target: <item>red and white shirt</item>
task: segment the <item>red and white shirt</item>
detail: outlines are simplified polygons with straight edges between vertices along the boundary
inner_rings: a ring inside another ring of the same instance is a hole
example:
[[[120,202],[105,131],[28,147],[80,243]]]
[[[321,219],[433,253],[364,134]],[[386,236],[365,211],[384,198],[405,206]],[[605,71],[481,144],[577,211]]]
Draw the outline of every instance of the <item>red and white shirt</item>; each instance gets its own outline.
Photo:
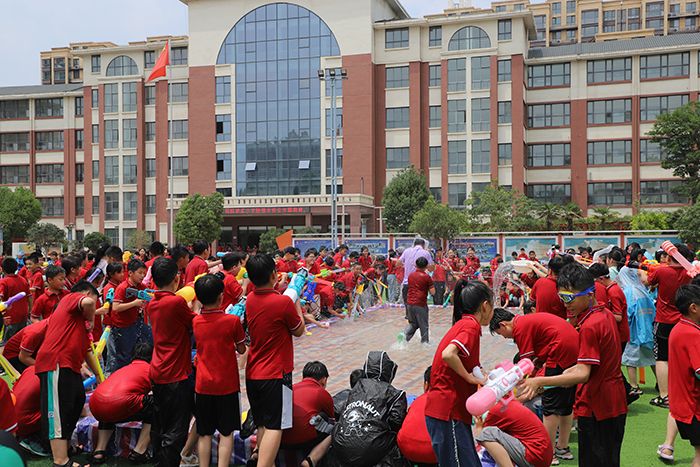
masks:
[[[673,418],[684,423],[690,424],[694,418],[700,419],[700,380],[698,376],[700,372],[700,326],[683,316],[672,330],[669,339],[669,399],[670,413]]]

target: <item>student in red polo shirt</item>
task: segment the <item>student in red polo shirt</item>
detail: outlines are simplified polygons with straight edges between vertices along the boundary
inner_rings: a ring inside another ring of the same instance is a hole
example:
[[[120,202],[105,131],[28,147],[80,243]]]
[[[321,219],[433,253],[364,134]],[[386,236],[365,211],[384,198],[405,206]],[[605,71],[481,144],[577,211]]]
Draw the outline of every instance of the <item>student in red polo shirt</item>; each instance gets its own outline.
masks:
[[[454,297],[453,325],[438,346],[433,360],[431,372],[431,387],[428,393],[425,411],[427,428],[431,438],[432,446],[441,467],[458,467],[462,465],[480,465],[473,441],[471,426],[472,417],[466,409],[466,399],[477,391],[477,384],[485,384],[486,378],[480,379],[473,375],[472,370],[480,365],[479,358],[481,326],[488,325],[493,314],[493,294],[491,288],[482,282],[459,280],[455,286]]]
[[[443,255],[443,249],[439,245],[436,249],[434,258],[435,266],[432,277],[435,288],[435,292],[433,295],[433,304],[442,306],[444,302],[444,296],[446,284],[446,279],[447,271],[452,270],[447,260]]]
[[[4,380],[0,380],[0,430],[10,433],[14,433],[18,427],[18,422],[14,405],[10,389],[9,390],[8,383]]]
[[[210,247],[208,242],[201,239],[194,242],[193,246],[194,256],[191,261],[187,264],[185,278],[185,283],[193,282],[196,276],[207,273],[210,266],[207,261],[210,255]]]
[[[361,247],[360,255],[357,260],[362,266],[363,272],[370,268],[374,262],[372,257],[367,246]]]
[[[344,244],[341,244],[338,248],[337,252],[334,254],[333,259],[335,267],[337,268],[341,267],[342,264],[348,251],[348,246]]]
[[[289,246],[284,249],[282,259],[277,263],[276,267],[278,273],[296,273],[299,268],[299,266],[295,260],[296,250],[293,246]]]
[[[21,292],[26,294],[24,297],[13,303],[9,310],[5,310],[2,315],[4,319],[9,317],[9,323],[5,324],[2,340],[0,346],[1,347],[15,334],[26,326],[28,315],[33,305],[34,299],[30,291],[26,280],[16,275],[18,264],[16,260],[11,257],[6,257],[0,264],[5,276],[0,282],[0,301],[6,301]],[[4,323],[0,320],[0,329]]]
[[[224,277],[223,281],[224,285],[224,297],[220,308],[225,311],[232,305],[235,305],[245,293],[245,292],[241,285],[237,279],[237,275],[240,269],[240,263],[241,255],[236,253],[228,253],[222,257],[222,264],[224,272]]]
[[[35,299],[30,316],[30,320],[33,324],[40,320],[48,318],[53,312],[62,298],[70,292],[64,289],[65,279],[65,271],[60,266],[52,265],[45,270],[47,284],[47,288]]]
[[[536,312],[544,312],[553,314],[563,319],[567,319],[566,306],[558,299],[557,279],[559,273],[564,266],[564,260],[559,256],[555,256],[548,262],[548,273],[547,277],[537,280],[534,285],[531,292],[531,300],[536,302]]]
[[[246,337],[240,320],[237,316],[225,314],[222,305],[224,298],[224,281],[216,275],[204,275],[195,284],[196,297],[202,304],[201,314],[195,317],[192,322],[194,335],[197,346],[197,364],[194,411],[197,421],[199,463],[204,466],[209,465],[212,441],[215,430],[219,430],[218,458],[220,467],[228,467],[233,449],[233,430],[241,430],[240,384],[238,373],[238,366],[235,351],[243,355],[246,351]]]
[[[44,291],[44,272],[40,265],[39,259],[37,255],[33,254],[26,258],[24,262],[27,271],[26,275],[29,283],[30,290],[34,296],[34,300],[35,302]]]
[[[429,310],[427,304],[427,295],[436,293],[432,278],[425,271],[428,265],[427,259],[423,257],[419,257],[415,262],[416,270],[409,275],[406,310],[408,324],[403,332],[405,337],[406,342],[410,341],[416,330],[420,329],[421,335],[421,342],[425,344],[429,343]]]
[[[257,463],[259,467],[273,467],[280,444],[283,430],[292,426],[292,374],[294,361],[292,336],[298,337],[306,333],[300,304],[298,300],[294,302],[274,289],[277,279],[274,261],[270,255],[257,254],[249,259],[247,263],[248,276],[256,289],[248,295],[246,306],[246,314],[251,343],[246,370],[246,386],[252,414],[258,429],[258,449],[259,453]]]
[[[522,358],[528,358],[544,366],[544,376],[559,375],[576,364],[579,347],[579,335],[571,325],[561,318],[539,313],[517,316],[502,308],[495,308],[489,327],[492,334],[498,334],[507,339],[513,338]],[[542,395],[542,407],[544,418],[544,423],[552,443],[556,448],[555,453],[556,457],[567,460],[573,459],[569,446],[569,440],[573,418],[573,410],[576,391],[576,386],[568,388],[560,387],[547,389]],[[557,438],[557,430],[559,434],[556,446]]]
[[[566,266],[561,270],[557,282],[560,292],[559,297],[576,318],[579,326],[579,344],[578,363],[566,373],[556,376],[528,378],[519,384],[525,398],[532,398],[540,388],[548,386],[568,386],[578,383],[575,410],[578,421],[579,466],[605,466],[620,467],[620,451],[624,433],[627,410],[626,395],[620,369],[621,349],[617,324],[611,312],[596,300],[594,290],[595,281],[591,273],[582,265],[574,263]]]
[[[695,451],[692,467],[700,467],[700,287],[696,285],[682,285],[675,296],[675,305],[682,316],[677,326],[671,331],[669,341],[669,395],[670,409],[669,418],[674,420],[683,439],[689,440]]]
[[[154,351],[150,369],[154,400],[154,412],[151,435],[153,448],[153,465],[157,467],[179,466],[181,453],[187,439],[192,409],[193,396],[188,381],[188,374],[192,372],[191,361],[191,344],[190,331],[195,314],[189,307],[185,299],[175,294],[179,285],[179,270],[177,265],[171,258],[157,258],[152,267],[152,278],[157,288],[155,296],[148,305],[153,331]]]
[[[80,264],[78,258],[69,256],[70,257],[63,258],[60,265],[66,272],[66,278],[64,288],[69,291],[70,291],[77,282],[80,275]]]
[[[305,252],[304,257],[305,262],[304,266],[309,272],[309,274],[316,275],[320,274],[320,264],[316,260],[315,249],[310,249]]]
[[[180,272],[180,281],[178,286],[178,290],[186,285],[185,278],[186,280],[186,269],[190,261],[190,253],[188,249],[182,245],[178,244],[170,250],[170,257],[177,265]]]
[[[48,319],[40,322],[34,323],[24,328],[10,339],[2,352],[5,357],[20,374],[24,372],[29,367],[35,365],[35,361],[36,355],[45,337]]]
[[[41,419],[41,388],[40,381],[35,372],[35,367],[31,367],[24,371],[13,387],[13,393],[16,399],[15,408],[18,420],[18,429],[16,433],[17,437],[26,437],[32,434],[36,434],[40,431]],[[26,441],[32,446],[36,446],[40,443],[38,439],[21,441],[24,446]],[[42,455],[48,455],[42,447],[41,449]]]
[[[320,273],[323,273],[324,270],[332,271],[336,269],[333,262],[333,258],[329,256],[326,257],[324,262],[320,266]],[[336,282],[338,278],[338,274],[332,272],[327,275],[323,278],[330,282]]]
[[[409,408],[400,430],[397,434],[397,444],[402,454],[413,464],[426,466],[426,464],[437,466],[437,459],[433,450],[430,436],[427,430],[425,416],[425,410],[427,398],[427,394],[430,388],[431,370],[432,367],[428,367],[424,373],[423,389],[424,393],[415,399],[411,404]]]

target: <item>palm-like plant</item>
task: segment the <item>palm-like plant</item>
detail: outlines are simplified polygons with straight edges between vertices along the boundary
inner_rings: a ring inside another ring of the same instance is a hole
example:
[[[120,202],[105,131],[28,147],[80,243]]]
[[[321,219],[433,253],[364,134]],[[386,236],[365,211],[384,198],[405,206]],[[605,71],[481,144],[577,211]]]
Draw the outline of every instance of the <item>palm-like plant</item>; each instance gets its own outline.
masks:
[[[600,230],[607,230],[608,224],[614,222],[620,218],[620,214],[615,211],[613,211],[608,207],[597,207],[593,209],[594,212],[592,217],[597,221],[600,222]]]
[[[562,208],[562,216],[567,222],[567,231],[574,231],[574,220],[582,217],[582,211],[578,205],[574,202],[571,201]]]
[[[537,208],[537,213],[541,220],[544,220],[546,225],[546,231],[552,231],[552,223],[562,217],[562,210],[561,206],[553,204],[554,203],[545,202],[540,204]]]

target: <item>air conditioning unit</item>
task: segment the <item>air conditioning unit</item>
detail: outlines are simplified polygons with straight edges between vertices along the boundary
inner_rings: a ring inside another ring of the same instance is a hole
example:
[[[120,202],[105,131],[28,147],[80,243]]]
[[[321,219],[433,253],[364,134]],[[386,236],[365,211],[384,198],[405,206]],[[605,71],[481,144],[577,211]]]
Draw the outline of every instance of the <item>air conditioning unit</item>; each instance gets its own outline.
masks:
[[[686,27],[685,30],[688,31],[693,31],[697,28],[693,27]]]
[[[670,32],[678,32],[678,28],[670,28],[670,30],[669,28]]]
[[[668,15],[669,17],[673,17],[677,16],[677,13],[669,13]]]
[[[551,42],[557,44],[562,42],[561,41],[560,39],[551,40],[553,41]]]

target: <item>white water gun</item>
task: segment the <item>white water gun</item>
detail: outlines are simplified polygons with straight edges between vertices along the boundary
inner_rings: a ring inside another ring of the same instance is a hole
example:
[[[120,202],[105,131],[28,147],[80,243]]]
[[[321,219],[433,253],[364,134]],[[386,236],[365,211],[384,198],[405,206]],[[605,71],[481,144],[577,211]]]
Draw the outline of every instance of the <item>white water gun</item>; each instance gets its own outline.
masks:
[[[283,295],[287,296],[291,298],[294,303],[301,295],[304,287],[306,283],[309,273],[307,269],[302,267],[292,277]]]
[[[514,389],[517,384],[533,371],[535,365],[528,358],[524,358],[519,361],[517,365],[513,365],[510,361],[505,361],[497,366],[494,370],[489,373],[487,383],[471,396],[467,399],[466,406],[467,410],[473,415],[480,416],[496,404],[499,400],[503,400],[503,405],[507,406],[508,403],[515,398]],[[479,378],[483,378],[483,373],[479,367],[475,367],[473,371],[474,375]]]

